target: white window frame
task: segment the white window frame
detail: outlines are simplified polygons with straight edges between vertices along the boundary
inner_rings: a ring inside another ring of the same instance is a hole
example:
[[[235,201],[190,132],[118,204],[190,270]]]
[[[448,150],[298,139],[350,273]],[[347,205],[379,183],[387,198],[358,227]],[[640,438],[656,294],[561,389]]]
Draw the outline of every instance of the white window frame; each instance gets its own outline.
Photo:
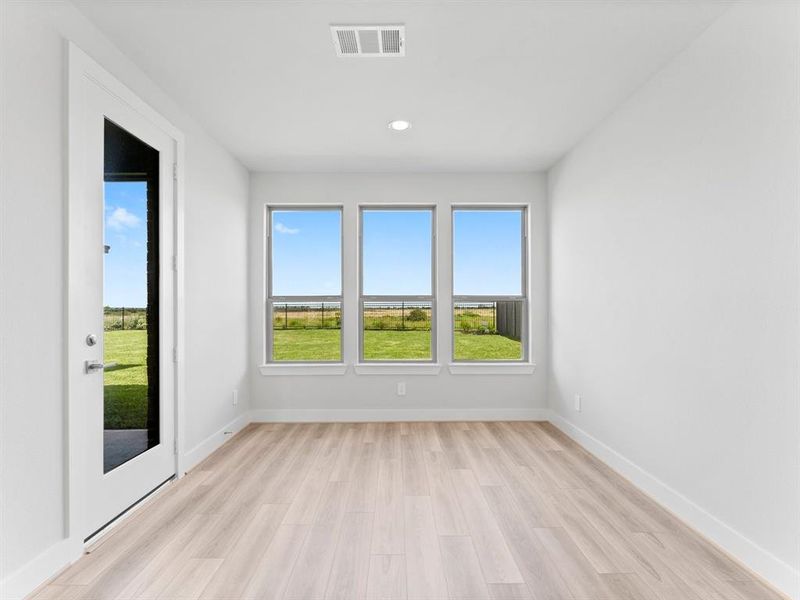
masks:
[[[450,313],[451,357],[451,372],[457,372],[461,367],[485,365],[488,370],[474,372],[482,374],[492,374],[492,367],[506,365],[530,365],[530,341],[529,337],[530,325],[530,314],[528,281],[529,249],[528,237],[529,207],[524,205],[480,204],[456,204],[451,206],[450,224],[451,240],[450,254],[451,264],[451,296],[452,300]],[[459,211],[497,211],[519,211],[521,215],[521,232],[520,295],[455,295],[455,214]],[[522,352],[520,359],[456,359],[456,338],[455,309],[457,304],[466,303],[497,302],[495,301],[521,301],[523,308],[522,331],[520,340]]]
[[[343,374],[346,368],[344,361],[344,331],[345,327],[344,294],[344,210],[342,205],[327,205],[323,204],[305,205],[274,205],[268,204],[265,208],[265,304],[264,308],[265,320],[264,367],[261,371],[265,373],[276,367],[285,367],[286,373],[311,374],[327,367],[332,367],[335,372]],[[274,296],[272,286],[272,271],[273,213],[288,210],[294,212],[311,211],[338,212],[340,217],[340,271],[339,275],[340,295],[294,295]],[[323,303],[340,303],[340,360],[322,361],[303,360],[287,361],[275,361],[273,357],[274,336],[274,326],[273,317],[275,304],[296,303]],[[301,368],[310,366],[312,370],[306,371]]]
[[[363,204],[358,206],[358,284],[359,288],[358,317],[358,362],[357,370],[377,374],[403,372],[402,367],[414,365],[437,366],[430,374],[438,374],[437,358],[438,351],[437,334],[437,304],[436,300],[437,282],[437,206],[430,204]],[[388,211],[392,212],[411,211],[431,211],[431,295],[364,295],[363,242],[363,217],[365,211]],[[431,355],[429,359],[386,360],[382,359],[364,359],[364,304],[372,302],[431,302]],[[376,365],[387,366],[387,371],[381,371]],[[393,364],[397,366],[397,370],[392,369]]]

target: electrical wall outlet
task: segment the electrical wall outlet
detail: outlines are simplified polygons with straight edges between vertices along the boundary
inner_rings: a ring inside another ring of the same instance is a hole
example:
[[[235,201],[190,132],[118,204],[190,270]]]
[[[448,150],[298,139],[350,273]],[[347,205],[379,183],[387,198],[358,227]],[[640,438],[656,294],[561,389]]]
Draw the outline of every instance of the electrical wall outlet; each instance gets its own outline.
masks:
[[[232,395],[232,402],[233,406],[236,406],[238,403],[238,389],[234,389]]]
[[[397,385],[397,395],[400,396],[405,396],[406,394],[406,383],[404,382],[398,382]]]
[[[574,407],[576,411],[580,412],[581,410],[581,398],[580,394],[575,394],[574,399]]]

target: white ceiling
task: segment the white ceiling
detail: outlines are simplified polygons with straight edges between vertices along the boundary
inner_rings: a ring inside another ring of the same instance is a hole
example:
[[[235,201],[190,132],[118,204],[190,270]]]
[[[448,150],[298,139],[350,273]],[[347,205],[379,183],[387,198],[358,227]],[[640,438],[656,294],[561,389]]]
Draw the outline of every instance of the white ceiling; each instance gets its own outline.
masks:
[[[546,169],[726,9],[719,1],[449,1],[193,1],[140,1],[74,0],[81,10],[218,140],[253,171],[513,171]],[[329,28],[330,23],[405,23],[407,57],[380,59],[336,58]],[[412,120],[413,129],[400,134],[387,130],[387,121],[399,118]]]

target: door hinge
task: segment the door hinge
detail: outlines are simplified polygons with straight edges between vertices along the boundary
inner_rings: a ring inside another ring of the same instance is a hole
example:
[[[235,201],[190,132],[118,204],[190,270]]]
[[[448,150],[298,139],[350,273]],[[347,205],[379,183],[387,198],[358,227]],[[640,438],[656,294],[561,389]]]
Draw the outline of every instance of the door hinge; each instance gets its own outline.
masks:
[[[178,442],[177,438],[174,438],[173,442],[173,446],[174,454],[177,455],[178,453]]]
[[[173,271],[177,272],[178,269],[177,264],[177,257],[178,256],[174,255],[172,257],[172,267]]]
[[[178,363],[177,347],[173,347],[172,354],[172,359],[174,363]]]
[[[177,178],[178,168],[177,163],[173,163],[173,180],[175,180],[176,182]]]

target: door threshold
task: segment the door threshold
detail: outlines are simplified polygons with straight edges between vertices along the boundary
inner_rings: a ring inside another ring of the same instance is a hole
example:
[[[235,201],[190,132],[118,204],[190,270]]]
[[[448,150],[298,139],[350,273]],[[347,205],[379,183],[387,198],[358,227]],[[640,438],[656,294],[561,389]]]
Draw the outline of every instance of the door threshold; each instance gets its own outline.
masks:
[[[88,536],[83,540],[86,546],[90,545],[95,546],[101,542],[104,538],[129,516],[136,512],[145,506],[163,490],[166,489],[168,483],[176,480],[176,476],[172,475],[147,493],[138,500]],[[90,549],[87,553],[91,553]]]

